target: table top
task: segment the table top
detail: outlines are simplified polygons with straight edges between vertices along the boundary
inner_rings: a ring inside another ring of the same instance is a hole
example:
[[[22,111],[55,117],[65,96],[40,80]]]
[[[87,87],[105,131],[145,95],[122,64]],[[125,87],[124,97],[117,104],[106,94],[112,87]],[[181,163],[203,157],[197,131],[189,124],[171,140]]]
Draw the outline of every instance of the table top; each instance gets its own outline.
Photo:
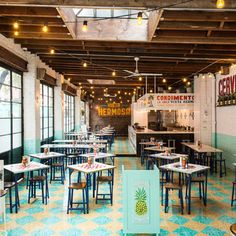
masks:
[[[83,133],[67,133],[64,135],[69,136],[83,136],[89,134],[85,132]]]
[[[180,158],[181,157],[186,157],[189,155],[183,154],[173,153],[169,154],[163,153],[156,153],[158,154],[153,154],[149,156],[151,157],[161,159],[171,160],[175,160]]]
[[[4,165],[4,169],[9,171],[13,173],[13,174],[17,174],[27,172],[38,170],[50,168],[48,167],[50,166],[42,164],[37,162],[31,161],[28,166],[25,166],[21,164],[23,163],[18,163],[14,164]]]
[[[77,149],[82,148],[80,149],[87,148],[93,148],[93,145],[89,144],[71,144],[65,143],[67,144],[45,144],[40,147],[43,148],[79,148]],[[99,148],[104,148],[107,146],[103,144],[96,144],[96,147]]]
[[[145,150],[152,151],[156,151],[161,152],[166,151],[170,151],[176,149],[173,147],[163,147],[151,146],[153,147],[148,147],[144,148]]]
[[[106,170],[114,169],[116,167],[112,165],[102,164],[104,163],[95,162],[95,163],[90,165],[87,163],[78,164],[72,165],[68,165],[67,167],[73,170],[85,173],[87,174],[96,172]]]
[[[78,143],[92,143],[90,144],[97,143],[105,143],[103,144],[107,143],[107,140],[54,140],[53,143],[72,143],[76,141]]]
[[[59,157],[65,156],[65,154],[63,154],[55,152],[50,152],[46,154],[44,153],[29,154],[29,156],[34,158],[41,159],[47,159]]]
[[[201,148],[200,146],[199,148],[195,143],[191,143],[183,142],[181,144],[186,146],[197,152],[202,153],[222,153],[223,151],[221,150],[208,145],[202,144]]]
[[[97,136],[112,136],[114,134],[112,133],[98,133],[93,135]]]
[[[79,155],[82,157],[94,157],[95,156],[95,158],[100,158],[113,157],[116,155],[112,153],[106,153],[100,152],[95,155],[93,154],[95,153],[89,153]]]
[[[194,173],[200,172],[206,170],[207,170],[211,167],[201,165],[193,164],[188,164],[188,167],[187,168],[183,168],[180,163],[181,162],[176,162],[178,163],[173,163],[165,165],[160,166],[161,169],[167,170],[175,172],[178,172],[186,174],[190,174],[190,175]]]
[[[138,144],[143,145],[150,145],[148,146],[154,145],[152,146],[157,145],[161,142],[158,142],[154,141],[156,142],[147,141],[145,142],[141,142]],[[164,142],[163,144],[165,144]]]

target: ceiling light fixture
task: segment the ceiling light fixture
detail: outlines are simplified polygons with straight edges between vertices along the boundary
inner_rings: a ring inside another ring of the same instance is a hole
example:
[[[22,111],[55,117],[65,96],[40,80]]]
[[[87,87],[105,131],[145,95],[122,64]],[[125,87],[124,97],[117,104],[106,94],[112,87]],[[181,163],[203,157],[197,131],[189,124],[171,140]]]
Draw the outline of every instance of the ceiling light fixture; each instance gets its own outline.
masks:
[[[142,81],[142,77],[139,77],[139,81]]]
[[[116,76],[116,72],[114,70],[112,73],[113,78],[114,77]]]
[[[42,31],[45,33],[49,32],[48,31],[48,25],[46,24],[44,24],[43,28],[42,26]]]
[[[142,12],[138,12],[137,21],[138,25],[141,25],[142,23]]]
[[[83,21],[82,31],[85,32],[87,32],[88,28],[88,23],[85,19],[85,21]]]
[[[216,6],[219,10],[220,9],[224,8],[225,4],[224,0],[217,0],[216,2]]]
[[[188,80],[187,85],[191,85],[191,82],[189,81]]]
[[[55,52],[54,48],[53,50],[52,48],[50,51],[50,54],[54,54]]]
[[[183,78],[183,82],[187,82],[187,78]]]
[[[68,82],[70,82],[71,78],[68,78]]]
[[[163,79],[162,82],[165,83],[166,83],[166,79]]]
[[[16,20],[13,24],[13,28],[15,29],[19,29],[19,24]]]
[[[87,63],[85,61],[83,64],[83,67],[87,67]]]
[[[172,88],[170,85],[168,88],[169,91],[173,89]]]
[[[14,36],[18,36],[19,34],[19,32],[18,31],[14,31]]]

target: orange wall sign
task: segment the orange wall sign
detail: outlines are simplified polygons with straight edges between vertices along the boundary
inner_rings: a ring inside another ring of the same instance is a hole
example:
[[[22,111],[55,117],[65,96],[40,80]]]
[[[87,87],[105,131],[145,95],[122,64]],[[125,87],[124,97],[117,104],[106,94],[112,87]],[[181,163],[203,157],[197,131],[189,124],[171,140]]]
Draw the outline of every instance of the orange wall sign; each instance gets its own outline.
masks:
[[[129,105],[128,106],[123,105],[120,103],[107,103],[109,104],[102,105],[97,107],[98,115],[99,116],[105,117],[114,116],[130,116],[131,114],[131,109]]]

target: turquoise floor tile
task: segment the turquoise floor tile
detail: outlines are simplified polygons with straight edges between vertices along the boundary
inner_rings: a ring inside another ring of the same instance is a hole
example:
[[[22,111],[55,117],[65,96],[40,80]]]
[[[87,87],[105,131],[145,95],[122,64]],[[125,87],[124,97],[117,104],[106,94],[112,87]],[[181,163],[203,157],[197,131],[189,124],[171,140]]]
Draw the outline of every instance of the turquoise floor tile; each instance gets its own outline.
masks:
[[[171,221],[171,222],[176,224],[183,225],[189,221],[189,220],[181,216],[178,216],[176,215],[171,217],[167,220],[170,221]]]
[[[99,225],[104,225],[109,223],[113,220],[106,216],[98,216],[100,217],[95,217],[97,218],[93,219],[93,222],[97,223]]]
[[[36,231],[33,231],[31,234],[31,236],[51,236],[55,234],[53,230],[52,232],[52,230],[48,228],[43,228],[45,229],[40,229]]]
[[[24,216],[24,217],[17,219],[16,218],[16,223],[20,225],[24,225],[34,222],[36,222],[36,219],[32,216]]]
[[[89,235],[92,236],[108,236],[112,235],[110,230],[109,230],[104,227],[99,227],[89,232]]]
[[[99,213],[104,214],[109,213],[113,210],[105,206],[102,207],[98,208],[95,210],[98,214]]]
[[[207,234],[209,236],[223,236],[227,233],[225,231],[209,226],[207,226],[203,231],[202,229],[202,233]]]
[[[39,207],[33,207],[35,208],[30,208],[26,210],[25,211],[29,214],[36,214],[44,211],[44,209]]]
[[[180,236],[193,236],[197,235],[197,231],[191,229],[187,227],[182,226],[180,227],[175,230],[174,229],[174,233]]]
[[[67,219],[67,222],[72,225],[77,225],[81,223],[83,223],[87,221],[88,220],[83,217],[79,215],[75,215],[77,216]]]
[[[23,236],[27,234],[27,232],[23,229],[20,227],[19,227],[9,230],[6,231],[6,235],[9,236]]]
[[[45,224],[46,225],[55,224],[59,222],[60,222],[60,218],[53,216],[52,217],[48,217],[41,220],[41,222]]]
[[[232,224],[236,223],[236,217],[232,217],[224,215],[220,217],[219,216],[219,220],[227,223]]]
[[[212,223],[213,220],[210,218],[203,216],[199,216],[201,215],[194,217],[192,220],[200,223],[208,225]]]
[[[61,232],[60,233],[61,236],[83,236],[83,232],[80,230],[76,228],[72,228],[68,230],[65,230]]]

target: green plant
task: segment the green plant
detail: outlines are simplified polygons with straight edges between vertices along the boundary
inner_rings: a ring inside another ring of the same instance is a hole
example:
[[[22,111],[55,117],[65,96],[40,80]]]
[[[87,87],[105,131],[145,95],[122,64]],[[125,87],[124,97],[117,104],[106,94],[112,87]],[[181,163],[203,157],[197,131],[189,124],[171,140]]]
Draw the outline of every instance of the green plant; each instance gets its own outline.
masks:
[[[138,188],[136,191],[135,197],[136,203],[135,207],[135,211],[137,215],[141,216],[146,214],[148,209],[147,208],[147,202],[146,204],[147,197],[146,192],[144,188]]]

